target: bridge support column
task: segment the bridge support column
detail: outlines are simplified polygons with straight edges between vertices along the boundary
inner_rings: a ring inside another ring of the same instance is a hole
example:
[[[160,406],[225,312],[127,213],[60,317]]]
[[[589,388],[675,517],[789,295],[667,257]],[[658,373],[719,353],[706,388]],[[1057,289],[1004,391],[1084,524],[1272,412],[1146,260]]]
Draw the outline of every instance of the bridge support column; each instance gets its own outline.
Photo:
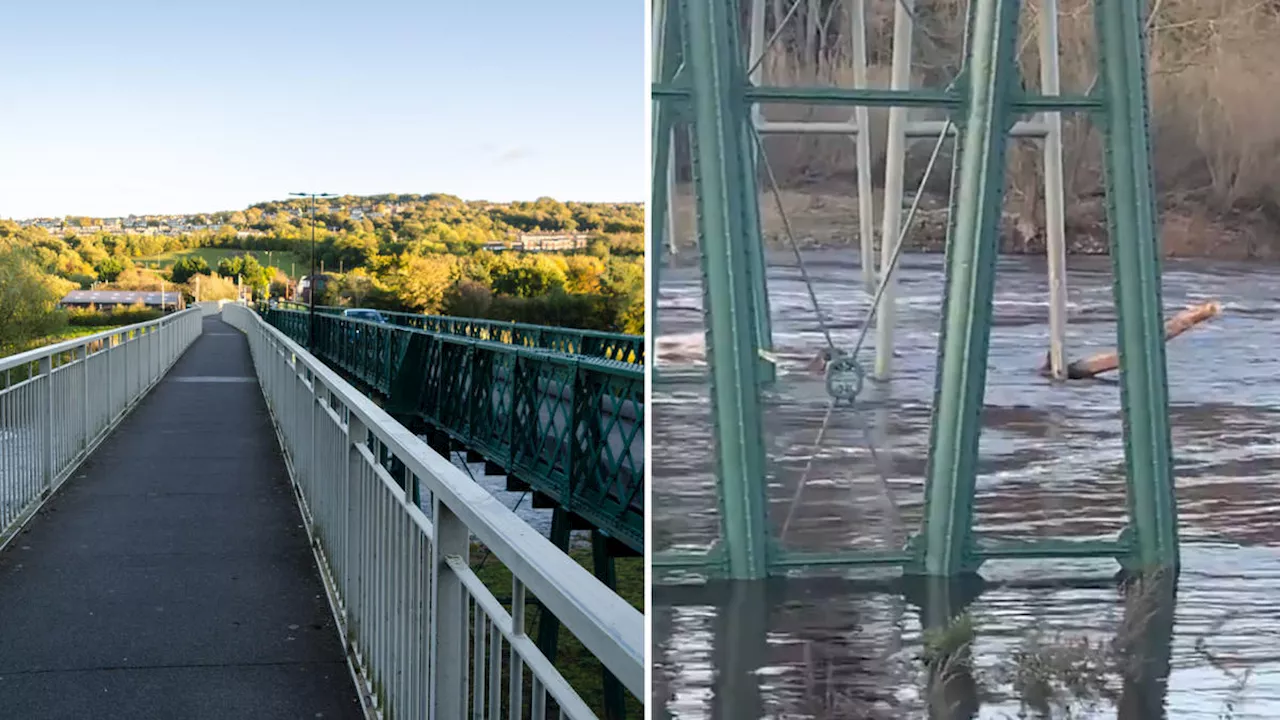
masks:
[[[1006,134],[1014,119],[1009,101],[1017,78],[1016,47],[1020,2],[1013,0],[973,0],[970,6],[970,38],[965,65],[965,104],[960,112],[951,217],[946,254],[946,288],[926,482],[922,565],[910,570],[928,575],[949,576],[977,569],[971,551],[972,510],[986,374],[1005,172]]]
[[[978,576],[962,577],[922,577],[909,579],[903,588],[908,601],[918,607],[921,627],[942,640],[930,646],[924,658],[927,675],[925,696],[932,709],[943,710],[933,716],[965,718],[976,717],[980,709],[976,682],[972,669],[972,630],[957,624],[984,590],[984,581]]]
[[[543,607],[538,614],[538,627],[536,644],[541,652],[554,664],[558,651],[558,639],[561,622]],[[549,539],[556,548],[567,555],[572,529],[572,517],[568,510],[558,506],[553,509],[551,532]]]
[[[746,78],[737,44],[737,21],[726,2],[689,2],[685,4],[686,70],[690,78],[695,173],[698,179],[698,225],[704,280],[704,310],[707,327],[707,356],[711,377],[723,542],[731,578],[763,578],[767,573],[766,497],[764,471],[765,459],[759,392],[762,364],[759,353],[762,336],[755,298],[761,294],[754,282],[764,282],[746,245],[759,244],[758,228],[748,228],[744,204],[756,205],[756,190],[746,188],[748,154],[745,96]]]
[[[593,569],[595,576],[612,591],[617,591],[616,561],[610,549],[608,539],[599,529],[592,529],[592,547]],[[624,720],[626,712],[624,689],[620,682],[607,668],[602,668],[602,681],[604,700],[604,720]]]
[[[1143,4],[1118,0],[1095,1],[1095,24],[1099,45],[1099,76],[1105,107],[1101,120],[1104,129],[1108,211],[1114,283],[1127,473],[1130,529],[1136,546],[1128,565],[1139,568],[1174,567],[1178,564],[1177,516],[1172,465],[1159,250],[1148,125],[1149,113],[1145,82],[1146,64],[1143,36]]]

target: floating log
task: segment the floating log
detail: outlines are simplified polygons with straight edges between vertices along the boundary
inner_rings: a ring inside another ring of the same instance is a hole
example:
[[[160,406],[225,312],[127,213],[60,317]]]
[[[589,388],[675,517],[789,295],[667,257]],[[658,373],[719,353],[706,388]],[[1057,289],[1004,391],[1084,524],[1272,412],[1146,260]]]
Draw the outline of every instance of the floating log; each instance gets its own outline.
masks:
[[[1171,340],[1197,325],[1221,314],[1221,306],[1216,300],[1199,305],[1189,307],[1177,313],[1165,323],[1165,342]],[[1119,368],[1119,356],[1116,350],[1093,355],[1070,363],[1067,368],[1067,379],[1088,379]],[[1040,371],[1043,376],[1051,376],[1049,359],[1046,353],[1046,360]]]

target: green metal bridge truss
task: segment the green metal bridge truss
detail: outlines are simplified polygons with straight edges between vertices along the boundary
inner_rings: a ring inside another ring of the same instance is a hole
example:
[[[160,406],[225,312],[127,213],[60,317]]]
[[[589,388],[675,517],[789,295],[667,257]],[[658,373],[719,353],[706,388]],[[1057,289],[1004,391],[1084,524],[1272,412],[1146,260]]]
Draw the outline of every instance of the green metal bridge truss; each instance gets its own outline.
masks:
[[[642,366],[583,355],[572,355],[447,333],[346,318],[330,313],[317,313],[312,353],[368,391],[383,399],[390,413],[424,429],[435,445],[451,444],[507,476],[512,489],[531,488],[538,504],[566,509],[581,526],[598,529],[636,554],[644,548],[644,379]],[[308,314],[296,310],[264,309],[266,320],[301,344],[307,344]]]
[[[1015,61],[1021,3],[1016,0],[971,0],[968,13],[968,39],[961,75],[947,88],[902,90],[756,86],[750,82],[751,60],[741,47],[743,13],[738,0],[654,0],[653,187],[650,221],[654,292],[668,225],[667,188],[672,128],[688,129],[693,165],[721,522],[719,543],[708,553],[661,553],[652,562],[661,573],[685,570],[734,578],[759,578],[811,566],[898,566],[908,575],[951,577],[972,573],[988,558],[1114,557],[1130,570],[1176,569],[1178,554],[1158,252],[1145,79],[1144,3],[1125,0],[1094,1],[1099,77],[1093,89],[1085,95],[1036,95],[1022,89]],[[758,203],[755,129],[749,114],[754,103],[941,108],[957,129],[945,265],[946,286],[929,445],[922,528],[902,550],[817,553],[787,550],[770,534],[766,495],[766,454],[761,415],[761,388],[773,380],[773,365],[758,359],[772,344]],[[1115,540],[1078,542],[1061,539],[1014,544],[986,542],[974,535],[972,517],[1005,178],[1007,133],[1020,114],[1048,110],[1087,113],[1105,137],[1106,186],[1120,358],[1129,526]]]
[[[643,366],[645,359],[645,344],[642,336],[477,319],[395,312],[379,310],[380,314],[394,325],[425,330],[432,332],[542,349],[573,355],[582,355]],[[316,306],[316,313],[339,314],[347,308],[331,306]],[[295,302],[281,305],[286,309],[306,310],[307,306]]]

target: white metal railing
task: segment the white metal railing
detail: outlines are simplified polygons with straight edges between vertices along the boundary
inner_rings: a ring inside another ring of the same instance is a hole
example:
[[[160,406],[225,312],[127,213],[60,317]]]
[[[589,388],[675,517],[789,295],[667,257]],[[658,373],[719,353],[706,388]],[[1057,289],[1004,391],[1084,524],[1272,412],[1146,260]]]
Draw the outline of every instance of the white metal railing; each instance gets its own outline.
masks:
[[[638,699],[644,700],[644,620],[641,614],[448,461],[282,333],[244,306],[226,305],[222,318],[247,335],[260,382],[280,436],[352,665],[360,679],[366,700],[386,717],[450,720],[466,718],[543,718],[557,706],[560,718],[597,717],[525,634],[526,593],[531,593]],[[469,564],[472,540],[483,544],[513,575],[509,613],[473,572]],[[391,475],[389,456],[403,464],[403,478]]]
[[[220,313],[223,306],[227,301],[223,300],[219,300],[217,301],[203,301],[195,304],[192,306],[199,308],[203,315],[212,315]]]
[[[130,408],[144,395],[202,332],[201,311],[190,309],[157,319],[66,341],[0,359],[0,546],[1,548],[111,430]]]

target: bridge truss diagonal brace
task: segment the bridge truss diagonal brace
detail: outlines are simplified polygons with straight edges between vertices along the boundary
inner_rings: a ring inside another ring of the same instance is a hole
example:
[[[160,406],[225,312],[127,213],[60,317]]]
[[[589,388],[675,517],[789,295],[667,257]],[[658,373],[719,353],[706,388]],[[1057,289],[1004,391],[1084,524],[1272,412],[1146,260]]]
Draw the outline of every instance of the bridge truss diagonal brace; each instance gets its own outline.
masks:
[[[970,5],[971,40],[965,60],[965,106],[959,114],[958,150],[953,173],[953,199],[946,255],[946,286],[926,481],[922,557],[908,572],[937,576],[951,576],[977,569],[972,544],[972,515],[989,345],[1004,184],[1008,126],[1015,111],[1011,99],[1017,82],[1016,49],[1020,3],[1016,0],[974,0]]]

